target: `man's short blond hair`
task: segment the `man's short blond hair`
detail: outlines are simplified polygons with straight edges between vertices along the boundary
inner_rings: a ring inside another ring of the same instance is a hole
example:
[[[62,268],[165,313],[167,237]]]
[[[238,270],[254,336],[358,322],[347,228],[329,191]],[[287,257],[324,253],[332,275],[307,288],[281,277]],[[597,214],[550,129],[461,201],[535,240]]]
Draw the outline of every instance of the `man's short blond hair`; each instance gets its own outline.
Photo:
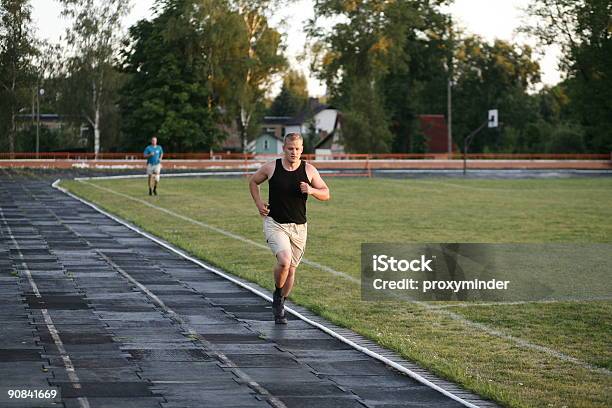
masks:
[[[301,140],[303,144],[303,138],[301,134],[296,132],[292,132],[285,135],[283,141],[283,145],[285,145],[288,141]]]

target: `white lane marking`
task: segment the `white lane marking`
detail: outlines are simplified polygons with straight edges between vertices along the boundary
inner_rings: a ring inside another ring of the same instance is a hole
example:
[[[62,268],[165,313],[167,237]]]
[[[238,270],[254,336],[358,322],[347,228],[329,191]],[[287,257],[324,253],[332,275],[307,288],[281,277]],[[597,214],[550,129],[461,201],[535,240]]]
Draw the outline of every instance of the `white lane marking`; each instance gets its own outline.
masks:
[[[470,320],[461,315],[451,311],[439,308],[435,305],[431,305],[425,302],[403,299],[417,305],[422,307],[428,311],[446,316],[471,328],[477,329],[484,332],[489,335],[509,341],[521,347],[541,352],[559,359],[582,367],[590,371],[596,372],[608,375],[612,375],[612,371],[602,367],[598,367],[554,349],[544,346],[529,342],[528,340],[508,334],[481,323]],[[147,205],[158,210],[177,217],[192,223],[208,227],[208,225],[147,202],[113,190],[105,187],[97,186],[95,184],[84,182],[89,185],[106,191]],[[345,273],[311,261],[302,261],[307,264],[333,274],[355,283],[359,284],[360,280]],[[100,209],[96,206],[68,192],[64,189],[57,186],[58,180],[52,185],[55,187],[112,218],[124,225],[129,225],[125,222]],[[261,247],[268,248],[263,245],[238,235],[236,239]],[[223,235],[237,235],[215,227],[209,226],[213,230],[217,229],[221,230]],[[152,236],[142,232],[134,226],[134,230],[152,239]],[[212,269],[211,267],[207,266],[205,268]]]
[[[199,173],[195,172],[189,173],[163,173],[162,176],[163,178],[170,177],[183,177],[206,176],[233,176],[240,175],[253,174],[245,171],[229,171],[225,172],[221,171],[212,171],[214,172]],[[125,179],[142,178],[149,177],[145,174],[138,174],[134,175],[122,175],[110,176],[88,177],[79,177],[73,179],[76,181],[99,180]]]
[[[200,172],[178,173],[162,173],[162,178],[171,177],[196,177],[219,176],[245,176],[254,174],[254,171],[246,169],[242,171],[216,171]],[[129,175],[102,176],[86,177],[77,177],[72,180],[76,181],[103,180],[126,179],[131,179],[144,178],[149,177],[145,174],[133,174]],[[318,171],[321,174],[333,174],[338,173],[338,170],[327,170],[323,169]],[[354,171],[345,171],[346,174],[350,175],[357,172],[358,168]],[[256,168],[261,166],[255,166]]]
[[[485,302],[479,302],[457,303],[430,305],[431,309],[463,308],[477,306],[500,306],[534,304],[555,304],[561,302],[571,302],[594,301],[607,301],[612,300],[612,296],[594,296],[596,297],[580,298],[568,298],[553,300],[513,301]]]
[[[237,376],[243,380],[248,386],[259,394],[267,398],[268,402],[274,407],[279,408],[287,408],[285,404],[272,394],[243,371],[229,358],[213,344],[197,333],[197,331],[186,322],[183,318],[167,305],[144,285],[134,278],[127,272],[113,261],[100,250],[95,251],[101,258],[129,281],[135,285],[151,299],[155,303],[161,308],[190,335],[198,340],[206,349],[206,351],[218,358],[223,364],[233,369]]]
[[[69,379],[74,389],[81,389],[80,379],[76,373],[74,366],[67,352],[51,317],[49,314],[47,309],[41,309],[41,312],[48,330],[59,352],[67,373]],[[36,297],[40,298],[42,297],[36,284],[26,263],[22,262],[21,264],[31,287]],[[8,234],[19,253],[20,258],[24,257],[8,223],[1,208],[0,209],[0,216],[8,231]],[[90,408],[89,400],[85,397],[79,397],[78,400],[81,408]]]

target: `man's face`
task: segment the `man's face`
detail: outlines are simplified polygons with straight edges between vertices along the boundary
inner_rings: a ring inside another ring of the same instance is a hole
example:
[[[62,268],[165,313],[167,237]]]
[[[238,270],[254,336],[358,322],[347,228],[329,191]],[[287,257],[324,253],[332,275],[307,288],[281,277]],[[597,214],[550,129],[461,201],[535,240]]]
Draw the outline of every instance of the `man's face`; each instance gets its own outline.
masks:
[[[289,163],[295,163],[300,160],[300,157],[303,150],[303,143],[301,139],[296,139],[294,140],[287,140],[283,147],[285,158]]]
[[[155,137],[154,136],[151,140],[151,144],[154,146],[158,145],[157,144],[157,138]]]

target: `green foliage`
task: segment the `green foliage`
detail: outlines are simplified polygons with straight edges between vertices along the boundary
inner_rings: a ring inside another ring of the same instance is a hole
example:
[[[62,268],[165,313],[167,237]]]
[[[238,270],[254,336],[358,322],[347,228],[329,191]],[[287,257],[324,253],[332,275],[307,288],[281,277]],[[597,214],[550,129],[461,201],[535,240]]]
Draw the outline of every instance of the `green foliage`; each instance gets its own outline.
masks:
[[[217,147],[223,136],[217,125],[219,114],[217,109],[212,106],[213,91],[211,84],[206,81],[207,66],[210,62],[201,51],[196,21],[190,13],[193,9],[188,1],[175,0],[164,3],[164,9],[151,21],[142,20],[130,29],[131,46],[123,52],[123,70],[128,74],[128,78],[121,91],[121,109],[123,120],[124,148],[128,150],[140,149],[152,135],[157,135],[168,151],[200,151]]]
[[[106,118],[101,117],[104,109],[108,110],[108,105],[114,105],[114,93],[116,89],[112,66],[118,45],[122,18],[128,14],[130,7],[130,1],[122,0],[61,0],[63,8],[62,15],[71,19],[71,25],[67,31],[66,39],[71,49],[71,55],[66,61],[70,79],[80,82],[75,88],[80,90],[78,98],[83,102],[77,105],[81,110],[81,114],[89,123],[94,131],[94,152],[99,153],[101,146],[101,133],[102,123]]]
[[[270,12],[274,2],[272,1],[233,0],[229,3],[233,5],[233,10],[239,14],[242,19],[246,36],[240,39],[240,43],[245,51],[241,56],[240,70],[231,83],[235,93],[238,109],[237,124],[240,131],[243,144],[245,147],[247,138],[256,136],[252,129],[259,127],[253,121],[254,117],[262,108],[266,92],[271,83],[272,76],[286,68],[286,60],[283,54],[284,48],[281,42],[281,33],[269,26],[266,14]]]
[[[125,146],[141,146],[153,133],[158,133],[168,147],[180,151],[205,150],[218,147],[224,136],[218,125],[235,121],[244,141],[257,132],[257,120],[262,116],[265,91],[273,74],[285,67],[279,32],[269,27],[260,3],[218,0],[160,0],[156,5],[159,15],[151,22],[141,21],[130,30],[131,44],[127,44],[123,56],[123,67],[130,76],[122,91],[121,103],[124,120]]]
[[[72,149],[86,147],[80,145],[79,131],[68,126],[63,127],[59,129],[50,129],[42,125],[39,130],[40,152],[58,151],[59,150],[64,151],[69,148]],[[18,136],[16,142],[16,150],[26,152],[34,152],[36,145],[36,128],[33,124],[28,127],[18,132]]]
[[[456,143],[462,146],[463,138],[485,121],[488,109],[499,109],[502,124],[501,135],[498,130],[486,129],[474,139],[469,150],[474,152],[483,151],[504,151],[504,133],[511,128],[520,133],[524,132],[526,124],[537,120],[537,107],[527,92],[529,87],[539,81],[539,65],[532,60],[531,49],[527,46],[515,46],[499,39],[490,45],[474,35],[460,42],[456,55],[455,76],[456,84],[453,89],[453,134]]]
[[[294,116],[303,112],[306,107],[308,100],[307,81],[304,75],[297,71],[290,70],[285,76],[283,80],[283,84],[280,93],[274,100],[269,110],[269,115],[274,116]]]
[[[585,151],[584,136],[584,132],[579,126],[565,125],[557,126],[552,133],[550,138],[547,143],[547,152],[552,153],[582,153]]]
[[[37,52],[31,28],[32,22],[30,0],[0,0],[0,147],[6,148],[11,153],[15,151],[15,138],[17,129],[15,117],[22,108],[29,105],[31,93],[29,88],[34,81],[35,76],[32,67],[32,60]]]
[[[346,106],[351,107],[343,112],[342,133],[345,150],[352,153],[361,153],[365,152],[382,153],[390,151],[393,136],[388,126],[389,120],[382,103],[380,93],[365,81],[354,81],[345,93]]]
[[[390,149],[399,152],[424,152],[427,144],[419,127],[418,114],[446,114],[447,82],[452,79],[454,143],[462,147],[464,137],[483,124],[489,109],[499,109],[501,125],[499,129],[485,129],[472,141],[471,152],[557,152],[609,151],[612,147],[612,106],[610,24],[611,7],[609,2],[598,0],[534,0],[529,12],[539,21],[530,31],[550,43],[562,42],[566,53],[563,63],[570,77],[562,84],[533,93],[534,86],[540,82],[540,68],[530,47],[499,40],[489,43],[478,37],[457,32],[449,18],[440,11],[438,2],[334,1],[317,1],[315,8],[317,18],[332,18],[337,22],[329,30],[311,21],[308,27],[316,59],[312,65],[318,77],[326,82],[333,103],[342,109],[344,141],[348,150],[361,152]],[[369,107],[365,109],[360,98],[368,99]],[[385,139],[387,131],[392,132],[392,142]]]
[[[416,4],[405,2],[390,2],[382,0],[359,0],[343,2],[332,0],[315,2],[315,11],[317,18],[333,18],[336,22],[330,31],[318,25],[316,19],[310,22],[308,28],[309,36],[315,40],[315,59],[313,67],[319,78],[325,81],[333,103],[343,112],[343,132],[344,144],[348,151],[373,151],[382,152],[389,151],[391,144],[390,121],[385,109],[385,103],[380,84],[384,76],[397,66],[404,64],[404,46],[407,28],[418,16]]]
[[[427,151],[425,137],[421,130],[417,115],[429,113],[446,113],[447,82],[449,78],[447,67],[452,51],[452,28],[448,18],[433,8],[422,10],[422,17],[404,22],[407,26],[404,48],[404,63],[395,65],[391,71],[384,77],[383,82],[386,109],[390,115],[394,137],[392,151],[397,152],[405,152],[422,153]]]
[[[335,17],[339,22],[330,30],[324,30],[312,21],[309,26],[310,36],[316,40],[315,47],[317,58],[314,64],[318,77],[326,81],[333,101],[343,111],[343,130],[345,146],[351,151],[368,152],[373,151],[426,152],[426,141],[419,125],[418,114],[446,114],[447,82],[452,77],[454,81],[453,94],[454,106],[453,131],[455,142],[461,146],[463,138],[483,122],[489,109],[500,109],[506,129],[517,128],[506,135],[496,130],[485,132],[473,142],[474,151],[507,149],[504,138],[512,139],[512,132],[522,134],[526,123],[537,118],[537,107],[526,91],[539,80],[539,67],[532,57],[532,50],[526,46],[516,46],[500,40],[490,44],[475,36],[462,36],[453,29],[451,20],[438,9],[439,2],[425,4],[414,2],[358,1],[340,2],[331,0],[318,2],[315,8],[318,17]]]
[[[543,45],[560,44],[563,50],[563,57],[560,67],[567,73],[567,79],[563,84],[569,98],[568,109],[571,121],[584,127],[585,146],[588,151],[607,152],[612,150],[612,30],[612,3],[608,0],[532,0],[528,8],[527,12],[534,24],[522,28],[524,31],[537,37]]]

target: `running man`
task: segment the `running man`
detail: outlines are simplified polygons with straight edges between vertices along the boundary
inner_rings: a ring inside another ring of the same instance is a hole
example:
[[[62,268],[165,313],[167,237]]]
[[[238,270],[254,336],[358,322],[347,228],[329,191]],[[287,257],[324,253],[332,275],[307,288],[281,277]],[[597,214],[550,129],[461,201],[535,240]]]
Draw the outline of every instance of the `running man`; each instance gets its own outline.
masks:
[[[305,248],[307,236],[306,202],[309,194],[322,201],[327,201],[330,197],[329,189],[314,166],[300,159],[303,149],[303,137],[298,133],[289,133],[284,138],[282,158],[265,164],[250,178],[249,187],[253,199],[263,220],[263,231],[267,242],[277,261],[274,271],[275,286],[272,307],[276,324],[287,324],[284,308],[284,302],[291,292],[294,282],[296,269],[302,258]],[[259,185],[267,179],[269,184],[269,204],[261,200]]]
[[[149,192],[150,196],[154,194],[157,195],[157,186],[160,180],[161,165],[161,161],[163,156],[163,150],[161,146],[157,144],[157,137],[151,137],[151,144],[145,148],[144,152],[144,156],[147,160],[147,169]]]

